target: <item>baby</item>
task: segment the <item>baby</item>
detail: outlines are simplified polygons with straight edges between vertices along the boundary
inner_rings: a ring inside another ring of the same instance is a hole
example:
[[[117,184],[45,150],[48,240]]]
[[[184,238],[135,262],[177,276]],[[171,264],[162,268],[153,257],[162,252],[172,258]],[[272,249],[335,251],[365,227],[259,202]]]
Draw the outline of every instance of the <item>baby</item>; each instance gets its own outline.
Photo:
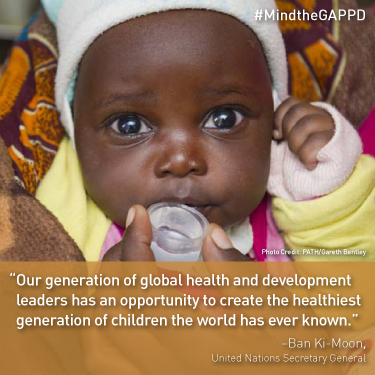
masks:
[[[44,0],[44,6],[52,19],[58,8],[57,29],[60,53],[56,85],[56,100],[63,124],[70,138],[65,140],[50,172],[65,176],[64,168],[76,157],[79,163],[79,183],[87,194],[86,206],[81,210],[77,207],[80,225],[87,227],[86,232],[104,233],[100,239],[75,238],[76,227],[64,219],[65,202],[58,206],[59,196],[52,203],[43,199],[43,193],[48,187],[48,174],[36,195],[62,222],[73,238],[89,247],[100,247],[91,260],[97,259],[106,252],[105,260],[154,260],[150,245],[152,232],[146,208],[157,202],[175,202],[193,206],[208,218],[211,226],[203,247],[203,259],[208,260],[249,260],[255,234],[248,218],[262,202],[267,191],[274,196],[273,213],[279,229],[290,247],[327,247],[315,233],[308,238],[302,236],[303,246],[295,241],[289,227],[297,227],[294,232],[309,230],[305,217],[316,215],[310,208],[310,204],[327,207],[329,196],[342,190],[355,177],[354,166],[360,172],[361,143],[355,130],[334,108],[322,103],[308,104],[286,96],[287,90],[285,47],[276,23],[253,21],[253,11],[258,8],[274,8],[273,1],[210,0],[170,1],[95,1],[88,5],[86,1],[62,0],[62,8],[56,7],[56,1]],[[295,207],[306,215],[299,218],[288,211]],[[365,198],[361,197],[361,207],[374,190],[372,185]],[[321,214],[322,226],[326,226],[327,214]],[[123,240],[116,244],[121,237],[124,225],[127,231]],[[334,234],[325,228],[325,236]],[[375,238],[374,231],[365,234]],[[77,195],[80,188],[75,180]]]

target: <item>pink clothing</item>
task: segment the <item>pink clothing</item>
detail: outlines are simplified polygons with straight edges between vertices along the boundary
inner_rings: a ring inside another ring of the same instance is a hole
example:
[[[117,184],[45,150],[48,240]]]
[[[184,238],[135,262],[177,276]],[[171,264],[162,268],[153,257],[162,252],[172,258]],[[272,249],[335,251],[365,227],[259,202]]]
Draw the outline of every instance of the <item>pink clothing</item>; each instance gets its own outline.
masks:
[[[291,152],[286,142],[277,143],[272,140],[271,163],[271,167],[268,185],[268,191],[272,196],[279,197],[285,200],[294,201],[301,201],[329,194],[345,183],[353,171],[358,159],[362,152],[362,143],[357,131],[335,108],[328,104],[324,103],[313,103],[315,106],[323,109],[329,113],[333,119],[335,124],[335,133],[331,141],[322,148],[317,155],[318,165],[314,170],[310,171],[301,163],[296,155]]]
[[[106,252],[112,247],[121,241],[122,238],[124,233],[124,229],[123,229],[114,223],[113,222],[108,232],[102,248],[99,261],[101,261]]]
[[[363,145],[363,153],[366,154],[370,155],[375,156],[375,107],[374,107],[362,125],[359,130],[359,133],[362,139]]]

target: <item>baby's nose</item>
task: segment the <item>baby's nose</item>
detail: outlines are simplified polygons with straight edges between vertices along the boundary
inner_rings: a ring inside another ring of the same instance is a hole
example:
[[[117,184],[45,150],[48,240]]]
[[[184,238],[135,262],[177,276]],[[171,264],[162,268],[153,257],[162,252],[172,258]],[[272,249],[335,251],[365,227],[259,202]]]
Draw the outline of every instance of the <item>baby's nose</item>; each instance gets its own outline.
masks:
[[[207,170],[207,163],[201,146],[192,140],[183,145],[176,145],[160,151],[160,156],[155,166],[155,173],[158,178],[170,176],[181,178],[191,175],[195,175],[200,176],[206,174]]]

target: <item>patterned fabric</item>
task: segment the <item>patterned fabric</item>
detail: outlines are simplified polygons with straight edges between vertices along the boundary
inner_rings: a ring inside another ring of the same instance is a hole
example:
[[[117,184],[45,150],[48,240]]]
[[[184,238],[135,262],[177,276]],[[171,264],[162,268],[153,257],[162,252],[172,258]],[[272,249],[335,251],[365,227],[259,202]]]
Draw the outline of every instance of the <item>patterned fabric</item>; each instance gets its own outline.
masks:
[[[375,105],[375,92],[374,88],[375,76],[375,59],[374,55],[375,47],[375,8],[371,7],[366,10],[366,17],[364,21],[360,21],[343,19],[340,23],[340,44],[345,47],[346,65],[343,76],[340,80],[336,91],[332,100],[332,104],[339,108],[341,113],[350,120],[354,126],[359,127],[363,122],[368,114]],[[340,8],[348,9],[356,7],[356,0],[340,0]]]
[[[12,163],[4,143],[0,136],[0,256],[0,261],[84,261],[84,258],[80,250],[56,218],[48,212],[46,208],[15,181]]]
[[[340,78],[339,72],[342,75],[342,68],[345,62],[344,55],[341,47],[338,43],[338,32],[337,21],[287,21],[279,20],[280,28],[283,34],[287,50],[289,66],[289,92],[294,96],[309,102],[318,101],[330,101],[334,93],[336,80]],[[291,12],[296,11],[319,12],[323,10],[329,14],[337,5],[338,1],[330,0],[276,0],[280,12]]]
[[[13,163],[16,178],[27,191],[34,194],[39,183],[50,167],[64,132],[60,124],[54,101],[54,80],[56,72],[57,58],[55,31],[42,11],[39,16],[31,21],[12,48],[9,58],[4,67],[0,82],[0,135],[5,143]]]

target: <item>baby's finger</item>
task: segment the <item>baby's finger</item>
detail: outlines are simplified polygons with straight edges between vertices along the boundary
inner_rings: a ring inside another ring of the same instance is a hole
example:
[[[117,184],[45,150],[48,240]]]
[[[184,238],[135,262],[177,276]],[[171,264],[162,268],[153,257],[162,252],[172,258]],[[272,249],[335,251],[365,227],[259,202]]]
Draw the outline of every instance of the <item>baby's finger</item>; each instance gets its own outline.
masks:
[[[298,151],[297,155],[300,160],[305,166],[308,170],[314,170],[318,163],[317,155],[322,148],[331,140],[333,130],[329,130],[323,132],[315,133],[310,135],[301,146]]]
[[[302,120],[305,116],[306,117],[310,118],[315,115],[322,115],[322,110],[307,103],[301,103],[301,102],[297,104],[289,108],[289,109],[282,120],[282,126],[281,124],[283,136],[283,140],[289,140],[290,134],[298,122]],[[317,126],[316,131],[321,131]],[[318,125],[320,123],[315,123]],[[326,117],[329,119],[329,116]]]
[[[285,115],[291,107],[295,106],[297,104],[301,103],[298,99],[291,97],[287,99],[277,108],[277,109],[275,113],[275,128],[273,132],[273,138],[277,140],[279,140],[283,139],[283,132],[282,125],[283,119]]]
[[[129,209],[126,225],[126,229],[121,248],[122,250],[122,261],[154,261],[155,259],[150,247],[152,240],[152,229],[151,224],[147,210],[143,206],[137,205]]]
[[[231,242],[226,234],[222,228],[216,224],[210,224],[210,228],[209,233],[206,237],[203,244],[202,250],[203,260],[206,261],[250,261],[250,258],[244,255],[234,248]]]
[[[310,136],[315,133],[319,133],[329,131],[331,132],[331,139],[334,133],[334,125],[332,120],[329,116],[322,114],[314,114],[312,115],[304,116],[297,122],[291,130],[288,136],[288,144],[289,148],[293,153],[298,154],[299,149]]]

